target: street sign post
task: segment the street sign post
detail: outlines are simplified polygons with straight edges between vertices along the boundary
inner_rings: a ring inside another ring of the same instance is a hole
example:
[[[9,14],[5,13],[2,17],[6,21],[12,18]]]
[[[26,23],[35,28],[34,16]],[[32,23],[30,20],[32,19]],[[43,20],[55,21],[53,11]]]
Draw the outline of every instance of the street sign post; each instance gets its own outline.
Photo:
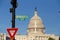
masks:
[[[7,31],[9,35],[11,40],[13,40],[15,36],[16,32],[17,34],[18,28],[7,28]]]
[[[12,6],[12,8],[10,8],[10,13],[12,13],[12,28],[15,28],[15,14],[17,13],[15,13],[17,6],[17,0],[11,0],[11,2],[10,2]],[[12,39],[15,40],[15,39],[16,38]]]

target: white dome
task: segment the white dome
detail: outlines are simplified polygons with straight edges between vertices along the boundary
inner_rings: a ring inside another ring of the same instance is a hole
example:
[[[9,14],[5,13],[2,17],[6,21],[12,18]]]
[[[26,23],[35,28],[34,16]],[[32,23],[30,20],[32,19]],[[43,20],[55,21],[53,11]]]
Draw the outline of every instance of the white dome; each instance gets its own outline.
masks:
[[[29,25],[28,29],[29,28],[36,28],[34,27],[39,28],[44,28],[44,26],[41,19],[38,15],[37,9],[36,11],[35,9],[34,15],[31,19]]]

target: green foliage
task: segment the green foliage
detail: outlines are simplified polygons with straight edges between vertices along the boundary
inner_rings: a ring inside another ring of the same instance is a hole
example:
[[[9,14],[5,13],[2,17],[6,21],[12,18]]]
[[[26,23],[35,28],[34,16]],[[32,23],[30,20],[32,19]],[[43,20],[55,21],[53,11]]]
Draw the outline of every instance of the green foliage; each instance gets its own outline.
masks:
[[[50,37],[48,40],[56,40],[54,39]]]

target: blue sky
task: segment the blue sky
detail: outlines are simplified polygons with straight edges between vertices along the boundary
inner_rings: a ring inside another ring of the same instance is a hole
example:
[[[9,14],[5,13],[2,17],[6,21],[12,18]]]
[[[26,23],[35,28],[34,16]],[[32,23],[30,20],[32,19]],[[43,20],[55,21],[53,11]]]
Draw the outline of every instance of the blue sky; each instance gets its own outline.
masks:
[[[34,8],[37,7],[38,13],[42,20],[46,29],[45,28],[46,33],[57,34],[55,35],[60,35],[60,12],[59,14],[60,8],[60,0],[17,0],[18,2],[18,6],[16,10],[16,15],[28,15],[29,18],[24,21],[18,21],[20,20],[16,19],[16,27],[18,27],[19,28],[18,33],[22,34],[26,34],[27,32],[27,30],[30,19],[34,14]],[[9,11],[10,8],[12,7],[10,3],[11,0],[0,0],[0,33],[7,33],[6,29],[9,28],[11,28],[11,13]]]

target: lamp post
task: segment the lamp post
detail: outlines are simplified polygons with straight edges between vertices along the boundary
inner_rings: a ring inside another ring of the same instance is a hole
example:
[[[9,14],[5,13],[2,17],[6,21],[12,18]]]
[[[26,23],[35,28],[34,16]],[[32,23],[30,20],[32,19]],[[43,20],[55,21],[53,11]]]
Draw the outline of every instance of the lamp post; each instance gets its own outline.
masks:
[[[17,0],[11,0],[12,9],[11,7],[10,9],[10,13],[12,13],[12,28],[15,28],[15,11],[17,7]],[[15,40],[15,39],[16,38],[12,39]]]

